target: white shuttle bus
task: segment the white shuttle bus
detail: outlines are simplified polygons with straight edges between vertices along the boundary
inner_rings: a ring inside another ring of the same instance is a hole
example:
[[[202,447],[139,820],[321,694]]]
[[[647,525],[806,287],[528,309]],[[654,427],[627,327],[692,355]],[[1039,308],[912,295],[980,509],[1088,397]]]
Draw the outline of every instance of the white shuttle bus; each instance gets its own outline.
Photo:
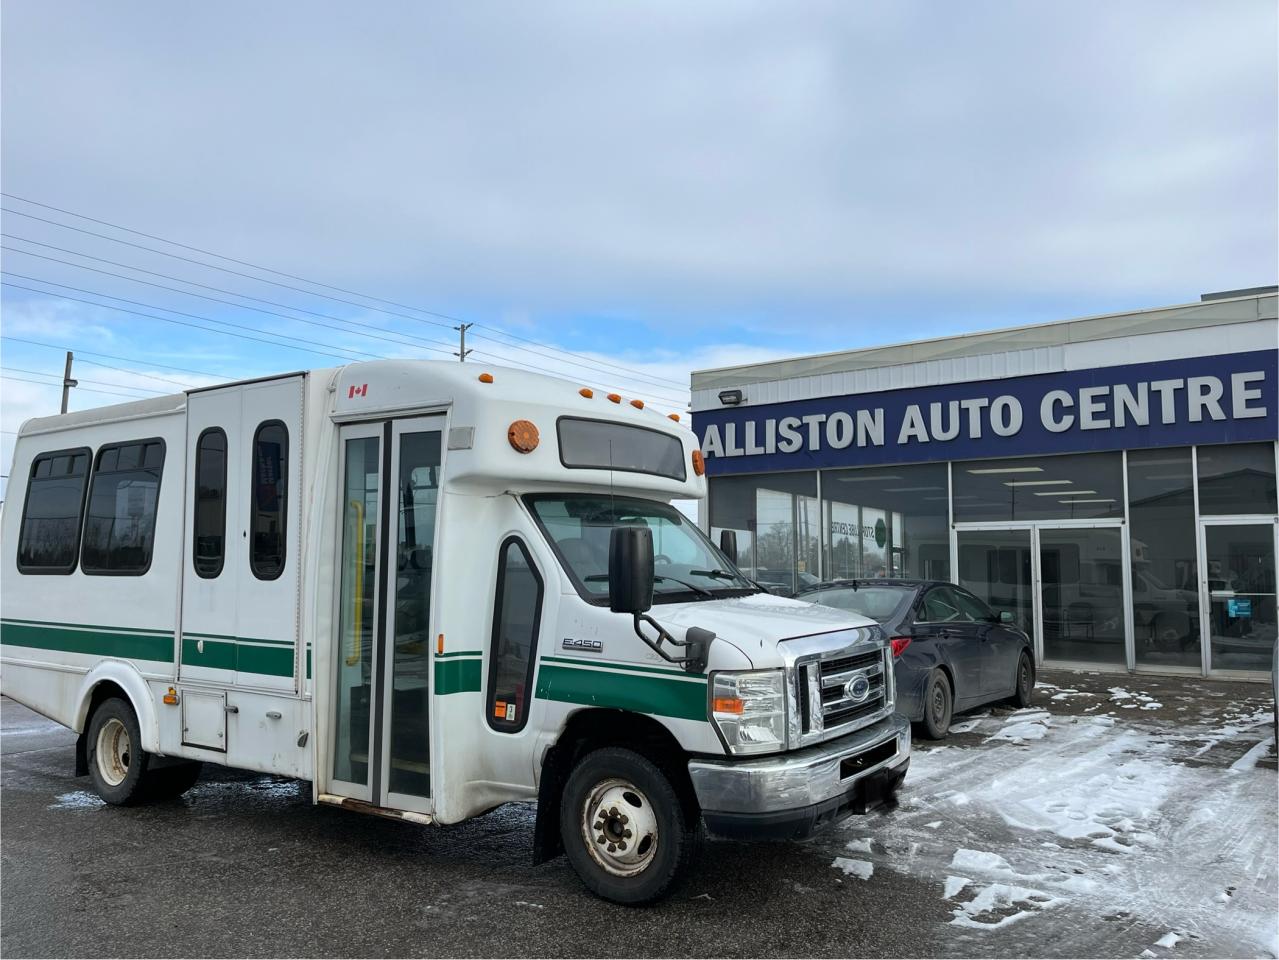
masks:
[[[736,570],[732,542],[714,545],[670,501],[704,496],[703,460],[690,430],[641,404],[533,373],[455,363],[379,361],[248,381],[30,421],[19,431],[2,525],[2,693],[77,732],[76,766],[106,802],[124,805],[175,797],[193,785],[204,762],[311,780],[313,801],[424,823],[452,825],[510,801],[538,800],[532,842],[537,863],[564,852],[588,888],[607,899],[634,904],[659,899],[687,871],[700,831],[745,838],[794,838],[892,798],[909,765],[910,729],[894,712],[892,665],[880,628],[852,614],[773,596]]]

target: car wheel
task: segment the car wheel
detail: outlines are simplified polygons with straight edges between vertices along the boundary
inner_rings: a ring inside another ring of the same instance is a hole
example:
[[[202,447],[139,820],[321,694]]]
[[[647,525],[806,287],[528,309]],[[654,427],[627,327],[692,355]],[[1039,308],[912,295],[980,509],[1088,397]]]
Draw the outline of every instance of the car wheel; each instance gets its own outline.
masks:
[[[936,669],[931,672],[925,693],[923,719],[923,732],[928,739],[941,740],[947,735],[951,721],[953,704],[953,693],[949,680],[943,671]]]
[[[575,767],[565,787],[560,814],[561,836],[567,857],[584,885],[598,896],[620,904],[637,906],[654,902],[669,893],[689,871],[697,842],[698,816],[683,803],[672,779],[647,757],[627,749],[609,747],[590,752]]]
[[[1012,700],[1015,705],[1022,708],[1029,706],[1032,702],[1035,683],[1035,667],[1029,652],[1023,649],[1018,659],[1014,693]]]
[[[132,706],[121,698],[112,698],[100,703],[90,722],[87,744],[89,773],[95,790],[105,802],[115,805],[133,805],[149,799],[146,788],[149,756],[141,747],[140,728]]]

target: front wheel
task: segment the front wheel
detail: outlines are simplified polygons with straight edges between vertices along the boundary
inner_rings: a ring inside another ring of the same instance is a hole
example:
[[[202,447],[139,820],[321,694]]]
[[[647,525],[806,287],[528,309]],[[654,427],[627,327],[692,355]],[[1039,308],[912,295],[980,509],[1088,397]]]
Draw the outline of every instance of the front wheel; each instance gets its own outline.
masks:
[[[147,790],[149,756],[141,747],[141,731],[135,714],[130,704],[119,698],[111,698],[102,702],[93,713],[89,728],[87,742],[89,774],[96,792],[105,802],[115,805],[134,805],[149,798]]]
[[[599,897],[621,904],[637,906],[654,902],[669,893],[688,872],[696,848],[698,817],[684,805],[670,776],[646,757],[628,749],[609,747],[590,752],[575,767],[566,785],[560,815],[561,836],[566,855],[582,882]]]
[[[1035,682],[1035,670],[1033,662],[1028,651],[1022,650],[1018,661],[1013,702],[1017,707],[1024,708],[1031,704]]]

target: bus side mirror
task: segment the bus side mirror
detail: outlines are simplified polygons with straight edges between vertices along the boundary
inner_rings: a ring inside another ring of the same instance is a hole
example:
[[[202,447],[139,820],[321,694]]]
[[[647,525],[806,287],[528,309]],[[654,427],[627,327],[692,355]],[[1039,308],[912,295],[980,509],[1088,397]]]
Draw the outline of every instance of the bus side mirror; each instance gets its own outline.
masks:
[[[719,546],[720,550],[732,564],[736,565],[738,561],[738,554],[736,536],[735,530],[723,529],[720,533],[720,539]]]
[[[611,612],[637,615],[651,609],[654,587],[654,559],[651,528],[645,526],[617,526],[611,530],[609,549],[609,599]]]

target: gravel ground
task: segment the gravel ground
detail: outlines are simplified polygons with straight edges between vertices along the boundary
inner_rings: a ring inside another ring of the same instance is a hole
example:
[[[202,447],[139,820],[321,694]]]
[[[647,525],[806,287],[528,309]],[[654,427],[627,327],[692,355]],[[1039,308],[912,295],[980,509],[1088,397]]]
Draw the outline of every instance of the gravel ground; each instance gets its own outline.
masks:
[[[691,882],[668,902],[642,911],[614,907],[586,894],[563,859],[530,867],[531,807],[513,804],[456,828],[424,828],[311,805],[306,784],[212,768],[181,801],[132,809],[107,808],[73,775],[73,735],[9,700],[0,701],[0,950],[6,956],[605,956],[1272,956],[1279,950],[1275,757],[1268,686],[1061,672],[1045,675],[1030,711],[999,707],[956,718],[956,733],[942,744],[918,743],[899,807],[852,820],[803,844],[706,843]]]

